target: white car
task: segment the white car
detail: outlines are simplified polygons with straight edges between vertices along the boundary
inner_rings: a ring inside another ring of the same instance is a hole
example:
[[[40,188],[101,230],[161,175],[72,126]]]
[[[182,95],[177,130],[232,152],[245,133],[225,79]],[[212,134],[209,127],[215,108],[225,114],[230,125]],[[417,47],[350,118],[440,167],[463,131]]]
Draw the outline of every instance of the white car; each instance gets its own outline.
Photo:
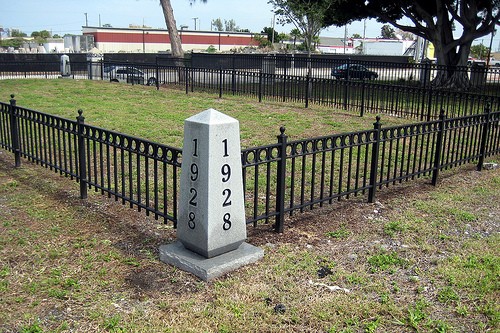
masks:
[[[123,82],[137,84],[144,84],[145,80],[145,73],[137,68],[130,66],[108,66],[110,67],[105,67],[103,75],[104,79],[108,79],[112,82]]]

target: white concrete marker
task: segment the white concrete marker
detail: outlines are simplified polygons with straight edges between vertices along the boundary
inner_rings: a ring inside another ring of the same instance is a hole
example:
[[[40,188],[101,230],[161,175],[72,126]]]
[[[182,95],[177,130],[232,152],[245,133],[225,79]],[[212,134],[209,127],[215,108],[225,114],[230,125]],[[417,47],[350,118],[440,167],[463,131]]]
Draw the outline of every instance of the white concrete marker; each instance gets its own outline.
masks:
[[[160,248],[160,259],[188,271],[206,280],[219,276],[230,270],[255,261],[263,257],[263,250],[245,243],[246,231],[239,125],[239,121],[213,109],[209,109],[185,120],[184,131],[184,143],[182,157],[179,210],[177,228],[177,237],[180,243],[165,245]]]

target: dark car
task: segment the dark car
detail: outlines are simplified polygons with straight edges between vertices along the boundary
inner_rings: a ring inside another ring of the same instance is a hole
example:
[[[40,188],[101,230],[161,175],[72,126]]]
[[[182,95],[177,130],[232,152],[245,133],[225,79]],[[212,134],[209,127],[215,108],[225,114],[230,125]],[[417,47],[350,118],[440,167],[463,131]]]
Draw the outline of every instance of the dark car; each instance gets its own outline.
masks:
[[[346,78],[353,79],[351,78],[360,79],[366,79],[373,80],[379,77],[377,73],[366,68],[365,66],[357,64],[345,64],[340,66],[339,66],[332,69],[331,74],[334,77],[338,79],[348,79]]]

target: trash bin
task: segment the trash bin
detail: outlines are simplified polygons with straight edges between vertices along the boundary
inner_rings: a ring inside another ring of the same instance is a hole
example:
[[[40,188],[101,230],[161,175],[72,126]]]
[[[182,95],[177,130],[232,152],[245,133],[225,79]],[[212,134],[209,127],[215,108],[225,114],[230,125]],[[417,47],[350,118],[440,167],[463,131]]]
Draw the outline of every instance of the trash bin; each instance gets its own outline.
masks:
[[[473,62],[471,67],[470,70],[471,72],[470,77],[470,81],[472,86],[477,87],[484,85],[486,82],[486,78],[487,72],[486,63],[484,62]]]

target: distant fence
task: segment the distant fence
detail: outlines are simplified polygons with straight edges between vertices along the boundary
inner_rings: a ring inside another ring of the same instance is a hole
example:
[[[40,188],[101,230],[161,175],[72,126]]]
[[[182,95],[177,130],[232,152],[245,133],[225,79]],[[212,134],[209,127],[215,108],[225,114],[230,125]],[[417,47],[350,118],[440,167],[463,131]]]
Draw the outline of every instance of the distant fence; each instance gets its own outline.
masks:
[[[487,107],[484,113],[447,119],[443,110],[439,119],[407,125],[383,128],[378,117],[373,129],[289,142],[283,127],[276,143],[245,149],[241,152],[247,224],[275,220],[275,231],[282,232],[286,216],[352,196],[366,196],[369,202],[375,201],[377,190],[424,176],[432,178],[432,184],[436,185],[440,171],[468,163],[476,163],[480,171],[485,158],[500,154],[500,112],[492,112]],[[13,95],[9,103],[0,103],[0,147],[14,153],[16,167],[21,165],[22,158],[79,181],[81,198],[86,198],[88,189],[92,189],[145,212],[159,218],[177,223],[177,208],[182,151],[183,150],[85,124],[81,110],[76,120],[70,120],[17,106]]]
[[[306,108],[312,103],[350,110],[357,112],[362,116],[366,113],[377,113],[428,121],[438,119],[440,110],[444,109],[447,117],[457,117],[481,113],[488,104],[493,109],[500,109],[500,68],[488,68],[475,66],[458,68],[469,77],[473,88],[466,92],[432,88],[430,83],[439,71],[444,71],[448,68],[429,63],[421,64],[370,62],[355,60],[344,60],[282,56],[258,56],[234,57],[218,55],[204,55],[203,59],[213,58],[213,62],[202,61],[205,67],[192,67],[198,55],[191,60],[157,57],[156,63],[104,62],[71,62],[71,79],[88,79],[127,82],[133,84],[155,85],[157,89],[165,85],[175,86],[184,90],[188,93],[196,91],[209,91],[217,94],[221,97],[226,94],[252,96],[260,101],[292,102],[303,103]],[[0,62],[0,79],[19,78],[42,78],[46,79],[61,77],[59,63],[49,62],[11,62]],[[378,77],[372,80],[367,77],[359,80],[359,75],[350,70],[356,64],[365,66],[369,70],[377,73]],[[335,79],[331,75],[332,68],[345,65],[349,70],[344,78]],[[118,77],[112,68],[118,68],[128,73]]]

